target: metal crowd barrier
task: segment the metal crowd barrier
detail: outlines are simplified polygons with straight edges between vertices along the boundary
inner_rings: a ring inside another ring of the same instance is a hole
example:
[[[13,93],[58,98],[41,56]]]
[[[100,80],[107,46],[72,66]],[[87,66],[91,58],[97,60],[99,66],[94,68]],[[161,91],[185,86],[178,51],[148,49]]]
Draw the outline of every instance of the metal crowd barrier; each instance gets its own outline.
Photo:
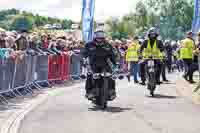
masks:
[[[26,73],[27,69],[26,71],[27,67],[26,64],[25,55],[20,55],[22,56],[18,56],[15,61],[14,75],[13,78],[13,85],[12,89],[16,89],[17,90],[21,88],[24,88],[26,84],[26,77],[27,79],[26,75],[27,77]]]
[[[60,81],[69,80],[70,78],[70,56],[68,54],[64,53],[61,55],[55,55],[49,56],[48,61],[49,64],[47,65],[49,66],[48,71],[48,80],[51,81]]]
[[[76,80],[80,79],[81,71],[81,59],[80,55],[76,54],[72,54],[71,58],[70,71],[71,73],[70,74],[72,79]]]
[[[50,55],[48,61],[49,59],[49,64],[48,79],[50,81],[57,81],[61,80],[61,76],[60,78],[61,72],[61,64],[60,66],[61,62],[61,58],[57,55],[52,55],[51,57]]]
[[[0,54],[0,101],[3,103],[9,103],[5,96],[4,95],[5,93],[9,93],[15,96],[22,96],[24,91],[27,93],[29,93],[33,94],[35,89],[41,90],[43,87],[47,87],[51,82],[58,81],[67,81],[71,80],[69,79],[76,80],[82,79],[83,73],[86,73],[87,70],[84,70],[82,66],[83,65],[82,60],[80,54],[74,54],[70,55],[66,53],[62,53],[62,55],[28,55],[24,53],[19,55],[15,57],[17,58],[13,58],[6,56],[1,56]],[[123,74],[121,74],[122,78]],[[22,92],[20,91],[23,90]]]
[[[37,89],[41,91],[42,87],[47,87],[49,84],[49,82],[60,80],[61,81],[67,81],[71,79],[80,79],[81,71],[81,59],[80,55],[75,55],[75,54],[71,56],[66,53],[61,54],[63,55],[30,55],[22,54],[18,55],[14,58],[9,57],[0,55],[0,101],[8,103],[5,96],[4,95],[5,93],[9,93],[15,96],[21,96],[24,94],[20,91],[22,90],[26,92],[32,94],[34,93],[33,89]]]
[[[0,79],[0,91],[3,92],[11,89],[13,85],[12,83],[14,74],[14,63],[11,59],[1,58],[0,61],[0,76],[1,74]]]
[[[70,80],[70,60],[71,62],[70,57],[68,54],[64,53],[61,58],[62,58],[62,62],[61,65],[62,63],[61,70],[62,80]]]
[[[35,83],[41,86],[45,86],[49,84],[48,79],[48,66],[49,68],[48,63],[48,58],[50,58],[46,55],[39,55],[41,56],[37,56],[36,61],[36,67],[34,77]]]
[[[6,94],[11,93],[15,96],[21,95],[18,90],[20,87],[24,87],[26,82],[26,75],[25,68],[23,68],[25,64],[24,60],[18,61],[20,60],[15,60],[11,58],[7,58],[3,57],[4,58],[0,58],[0,92],[0,99],[2,103],[8,103],[8,102],[4,96],[3,94]]]

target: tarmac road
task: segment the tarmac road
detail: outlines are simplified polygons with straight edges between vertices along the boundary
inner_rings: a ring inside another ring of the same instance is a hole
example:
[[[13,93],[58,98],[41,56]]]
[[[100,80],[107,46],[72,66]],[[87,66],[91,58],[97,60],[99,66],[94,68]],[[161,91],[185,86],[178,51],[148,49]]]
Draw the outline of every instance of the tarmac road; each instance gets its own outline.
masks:
[[[156,98],[148,97],[149,93],[144,86],[137,85],[133,83],[129,83],[125,80],[119,81],[117,86],[118,90],[118,98],[114,102],[110,102],[107,110],[103,111],[95,109],[91,103],[84,98],[85,93],[83,84],[78,87],[74,89],[67,89],[58,93],[51,97],[43,104],[38,107],[27,116],[25,118],[22,123],[18,133],[200,133],[200,107],[191,103],[183,97],[179,96],[176,89],[177,85],[176,84],[177,74],[173,74],[168,78],[173,81],[169,84],[164,84],[158,87],[156,93]]]

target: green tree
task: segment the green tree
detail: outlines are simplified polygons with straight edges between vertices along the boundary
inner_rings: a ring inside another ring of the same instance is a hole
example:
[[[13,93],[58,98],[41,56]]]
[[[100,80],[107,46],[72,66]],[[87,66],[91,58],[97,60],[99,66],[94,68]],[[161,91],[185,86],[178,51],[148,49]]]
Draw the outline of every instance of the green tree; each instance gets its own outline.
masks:
[[[42,26],[45,24],[42,20],[42,17],[37,14],[34,18],[35,18],[35,24],[37,27]]]
[[[192,0],[187,0],[189,1],[183,0],[146,0],[147,5],[149,10],[148,21],[149,19],[149,26],[159,25],[159,26],[161,33],[161,34],[164,38],[179,39],[183,37],[183,34],[180,33],[184,32],[183,33],[191,29],[192,21],[193,17],[194,1]],[[178,34],[173,34],[173,33],[177,33]]]
[[[137,3],[136,6],[136,19],[135,20],[138,25],[136,26],[138,27],[142,27],[143,30],[147,25],[147,21],[148,17],[147,18],[148,13],[146,7],[146,5],[141,1]]]
[[[106,21],[106,25],[108,25],[108,32],[117,32],[118,24],[119,20],[111,17],[112,18],[110,18]]]
[[[134,34],[136,29],[134,28],[136,27],[132,22],[126,15],[125,17],[122,17],[124,18],[120,20],[120,19],[111,18],[108,20],[107,20],[106,24],[108,27],[108,29],[107,29],[109,33],[110,37],[111,35],[113,39],[129,38],[128,37],[128,35],[132,35]]]
[[[14,9],[2,10],[0,12],[0,27],[7,29],[12,29],[17,27],[15,26],[13,27],[14,20],[20,16],[23,16],[29,19],[30,22],[31,20],[32,25],[36,27],[37,28],[38,28],[45,25],[46,24],[52,24],[57,23],[61,24],[63,23],[65,26],[65,28],[70,28],[71,26],[71,20],[67,20],[67,23],[66,22],[66,21],[65,21],[61,19],[44,16],[41,16],[37,14],[35,16],[33,13],[25,11],[22,11],[22,12],[18,10],[13,8]],[[63,22],[64,21],[64,24]]]
[[[70,29],[72,25],[72,21],[70,20],[64,19],[66,20],[63,20],[61,24],[62,24],[62,28],[65,29]]]
[[[17,16],[14,18],[12,23],[11,24],[11,30],[17,30],[15,31],[25,30],[29,30],[27,31],[32,30],[34,22],[31,17],[20,15],[18,16]]]

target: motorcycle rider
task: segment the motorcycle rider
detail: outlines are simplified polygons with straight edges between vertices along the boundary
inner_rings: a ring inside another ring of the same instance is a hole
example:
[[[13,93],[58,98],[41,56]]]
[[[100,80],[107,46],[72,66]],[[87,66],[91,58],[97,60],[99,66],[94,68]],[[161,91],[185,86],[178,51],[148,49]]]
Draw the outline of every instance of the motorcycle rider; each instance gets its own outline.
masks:
[[[90,68],[93,73],[101,73],[102,71],[106,71],[112,73],[112,69],[114,65],[117,68],[116,58],[114,50],[111,44],[108,43],[105,38],[105,34],[104,31],[100,30],[94,33],[94,40],[86,44],[84,49],[83,52],[83,56],[86,60],[87,57],[89,60],[89,64]],[[88,74],[85,87],[86,91],[86,99],[87,97],[90,101],[91,100],[96,97],[93,91],[94,87],[94,84],[92,76]],[[109,79],[109,99],[107,100],[114,100],[116,97],[115,84],[115,80],[111,79]]]
[[[168,70],[169,73],[171,71],[171,67],[172,61],[171,62],[172,58],[171,60],[172,56],[172,55],[173,54],[169,53],[170,48],[169,47],[170,41],[168,40],[165,41],[164,52],[161,53],[162,57],[161,55],[162,66],[162,70],[161,68],[162,72],[161,71],[162,75],[161,73],[162,77],[162,81],[167,82],[169,82],[169,80],[167,80],[166,75],[166,69],[168,65],[169,67],[168,66],[169,70],[168,68],[169,72]]]
[[[159,86],[162,82],[160,82],[160,78],[162,65],[161,58],[162,52],[164,52],[164,46],[162,41],[158,39],[159,33],[158,33],[156,28],[153,27],[149,29],[148,34],[148,39],[144,41],[140,49],[140,55],[142,55],[144,59],[145,58],[150,58],[147,56],[153,56],[154,60],[155,58],[156,70],[156,82]],[[140,69],[142,83],[140,84],[145,85],[146,77],[146,73],[145,68],[146,62],[142,63],[141,64],[141,69],[140,67],[141,71]]]
[[[164,45],[165,49],[166,56],[167,58],[165,60],[165,64],[168,70],[168,73],[171,73],[172,71],[172,57],[173,53],[172,44],[174,44],[174,42],[169,41],[171,40],[166,40],[165,43],[165,47]]]

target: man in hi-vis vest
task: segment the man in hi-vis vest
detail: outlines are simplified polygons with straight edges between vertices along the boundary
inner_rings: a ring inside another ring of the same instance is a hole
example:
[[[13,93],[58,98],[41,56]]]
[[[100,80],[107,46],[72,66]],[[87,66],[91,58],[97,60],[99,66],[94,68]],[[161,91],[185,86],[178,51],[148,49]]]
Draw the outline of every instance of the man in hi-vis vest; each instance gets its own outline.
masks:
[[[195,43],[192,37],[193,35],[193,34],[191,31],[187,33],[187,36],[182,42],[180,50],[180,58],[184,61],[185,67],[185,74],[183,75],[184,79],[190,82],[191,83],[196,83],[193,80],[192,70],[192,66],[194,54],[193,53],[195,49]]]
[[[156,67],[156,82],[159,86],[161,84],[160,79],[162,64],[161,59],[162,61],[162,57],[161,54],[164,50],[164,46],[162,41],[158,39],[159,33],[158,33],[156,28],[152,27],[148,32],[148,39],[144,41],[142,45],[140,51],[141,56],[142,54],[143,59],[148,59],[151,55],[155,61]],[[140,84],[145,85],[146,78],[146,74],[145,67],[146,63],[145,62],[140,65],[140,70],[142,83]]]
[[[129,64],[130,68],[130,72],[134,77],[134,82],[137,83],[138,83],[138,79],[139,67],[138,63],[139,59],[139,53],[140,45],[138,39],[138,37],[135,37],[133,43],[129,45],[131,46],[128,47],[128,50],[126,52],[126,60]]]

